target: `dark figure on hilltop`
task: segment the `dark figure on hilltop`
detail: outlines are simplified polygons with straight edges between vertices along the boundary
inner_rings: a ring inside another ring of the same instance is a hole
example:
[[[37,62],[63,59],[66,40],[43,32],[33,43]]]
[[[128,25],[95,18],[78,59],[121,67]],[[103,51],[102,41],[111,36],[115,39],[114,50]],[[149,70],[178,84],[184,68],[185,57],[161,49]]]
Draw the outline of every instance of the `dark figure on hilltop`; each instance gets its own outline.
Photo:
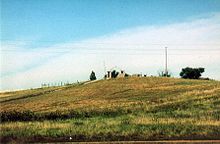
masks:
[[[201,73],[202,73],[206,70],[203,68],[194,68],[186,67],[185,69],[184,67],[180,73],[180,75],[182,78],[189,79],[199,79],[201,75]]]
[[[91,80],[96,80],[95,72],[93,70],[90,75],[90,80],[93,81]]]

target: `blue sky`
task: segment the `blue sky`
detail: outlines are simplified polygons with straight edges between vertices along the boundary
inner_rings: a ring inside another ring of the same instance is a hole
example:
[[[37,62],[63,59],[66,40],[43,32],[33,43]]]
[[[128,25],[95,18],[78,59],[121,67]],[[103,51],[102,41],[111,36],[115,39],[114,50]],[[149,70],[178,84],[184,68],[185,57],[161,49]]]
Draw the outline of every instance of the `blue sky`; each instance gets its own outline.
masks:
[[[212,12],[216,12],[220,10],[220,0],[134,0],[67,0],[21,0],[17,1],[13,0],[2,0],[1,6],[2,10],[1,27],[2,35],[2,39],[11,41],[15,40],[32,41],[33,46],[44,45],[49,44],[66,42],[76,40],[80,40],[92,37],[104,35],[108,33],[113,33],[119,30],[127,28],[145,25],[161,25],[170,23],[183,21],[191,17]]]
[[[95,71],[98,78],[102,78],[104,74],[103,63],[105,62],[106,70],[116,65],[121,68],[130,73],[146,73],[149,75],[157,75],[158,71],[163,70],[164,64],[164,53],[163,48],[167,45],[169,52],[169,69],[177,78],[182,67],[190,66],[206,68],[205,76],[220,80],[220,70],[219,66],[220,52],[220,0],[21,0],[17,1],[13,0],[1,0],[1,83],[2,81],[1,90],[23,89],[33,87],[39,87],[41,83],[53,83],[63,81],[68,81],[87,80],[91,70]]]

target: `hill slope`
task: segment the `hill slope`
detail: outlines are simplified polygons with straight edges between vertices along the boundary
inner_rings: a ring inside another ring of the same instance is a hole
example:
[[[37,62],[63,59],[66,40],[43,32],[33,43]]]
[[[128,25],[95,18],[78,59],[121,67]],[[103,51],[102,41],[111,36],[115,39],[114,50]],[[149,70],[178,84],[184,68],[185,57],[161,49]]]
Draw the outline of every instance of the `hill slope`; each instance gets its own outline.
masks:
[[[40,141],[44,140],[49,141],[53,140],[64,141],[71,141],[68,139],[71,135],[73,141],[80,140],[132,140],[185,139],[218,139],[220,136],[220,82],[216,81],[193,80],[189,80],[169,78],[164,78],[149,77],[145,78],[126,78],[107,80],[103,80],[87,84],[73,85],[63,87],[59,87],[39,89],[15,92],[1,93],[0,103],[1,105],[1,116],[3,119],[16,122],[7,122],[1,123],[1,136],[4,141],[11,137],[16,138],[21,137],[27,140],[32,140],[36,141],[36,138],[40,137]],[[16,120],[31,120],[31,122],[19,122]],[[22,119],[27,115],[32,118]]]

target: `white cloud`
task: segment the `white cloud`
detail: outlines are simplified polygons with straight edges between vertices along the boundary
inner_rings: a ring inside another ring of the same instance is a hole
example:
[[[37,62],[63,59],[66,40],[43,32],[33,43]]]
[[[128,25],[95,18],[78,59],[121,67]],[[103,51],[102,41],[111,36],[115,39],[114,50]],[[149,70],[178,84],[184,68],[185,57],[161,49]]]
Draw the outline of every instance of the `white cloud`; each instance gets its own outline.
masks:
[[[205,67],[206,69],[204,76],[220,79],[220,24],[220,13],[215,13],[205,17],[181,23],[172,24],[161,26],[145,26],[123,30],[116,33],[100,37],[88,39],[83,41],[54,45],[54,46],[31,50],[23,50],[20,45],[12,49],[23,52],[2,53],[2,62],[1,71],[4,75],[1,76],[2,85],[2,89],[14,89],[34,87],[40,86],[41,83],[48,82],[68,81],[87,80],[91,71],[94,70],[99,78],[103,77],[104,69],[103,61],[105,61],[107,69],[116,66],[120,67],[130,73],[146,73],[149,75],[157,75],[157,71],[163,69],[164,65],[164,47],[167,46],[169,55],[169,68],[176,77],[182,68],[187,66],[198,67]],[[11,49],[10,47],[2,46],[2,49]]]

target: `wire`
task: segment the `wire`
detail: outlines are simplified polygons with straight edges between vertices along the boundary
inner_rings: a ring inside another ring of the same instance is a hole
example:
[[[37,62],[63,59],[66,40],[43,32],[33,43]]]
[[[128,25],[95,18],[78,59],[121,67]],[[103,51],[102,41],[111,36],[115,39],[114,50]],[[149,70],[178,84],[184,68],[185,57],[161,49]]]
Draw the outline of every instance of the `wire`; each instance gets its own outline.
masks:
[[[213,45],[220,45],[220,43],[187,43],[189,44],[185,43],[135,43],[119,42],[87,42],[84,41],[80,42],[64,42],[67,44],[76,45],[80,44],[78,45],[85,44],[103,44],[120,45],[166,45],[164,46],[171,45],[178,45],[187,46],[192,45],[197,46],[195,45],[199,46],[203,46],[208,45],[208,46]],[[28,42],[35,43],[31,40],[14,40],[12,41],[8,39],[0,39],[0,41],[4,43],[5,40],[5,43],[10,44],[17,44],[17,42]],[[40,40],[35,42],[39,43],[43,43],[56,42],[58,41],[52,40]]]
[[[163,49],[144,49],[126,48],[98,48],[83,48],[79,49],[79,47],[76,49],[71,49],[67,48],[63,49],[48,49],[39,49],[42,51],[36,51],[37,49],[22,50],[10,49],[1,50],[0,52],[14,53],[18,52],[35,53],[40,53],[38,52],[45,53],[62,53],[71,52],[78,51],[76,52],[88,51],[105,52],[128,52],[126,51],[133,52],[150,52],[148,51],[155,52],[162,52],[165,50]],[[174,52],[181,51],[181,52],[188,51],[188,52],[195,51],[200,51],[198,52],[207,51],[220,51],[220,49],[177,49],[171,48],[170,47],[169,52],[176,51]]]
[[[117,55],[164,55],[164,53],[154,53],[138,52],[131,52],[133,53],[129,52],[78,52],[78,54],[90,54],[97,55],[102,54]],[[214,53],[210,54],[206,53],[195,53],[197,54],[193,53],[169,53],[169,55],[175,55],[173,56],[178,55],[196,55],[194,56],[203,55],[209,56],[216,55],[220,55],[219,53]],[[55,53],[62,54],[71,54],[68,52],[48,52],[51,54]],[[23,52],[6,52],[9,53],[25,53]],[[43,54],[46,52],[39,52],[39,54]]]

